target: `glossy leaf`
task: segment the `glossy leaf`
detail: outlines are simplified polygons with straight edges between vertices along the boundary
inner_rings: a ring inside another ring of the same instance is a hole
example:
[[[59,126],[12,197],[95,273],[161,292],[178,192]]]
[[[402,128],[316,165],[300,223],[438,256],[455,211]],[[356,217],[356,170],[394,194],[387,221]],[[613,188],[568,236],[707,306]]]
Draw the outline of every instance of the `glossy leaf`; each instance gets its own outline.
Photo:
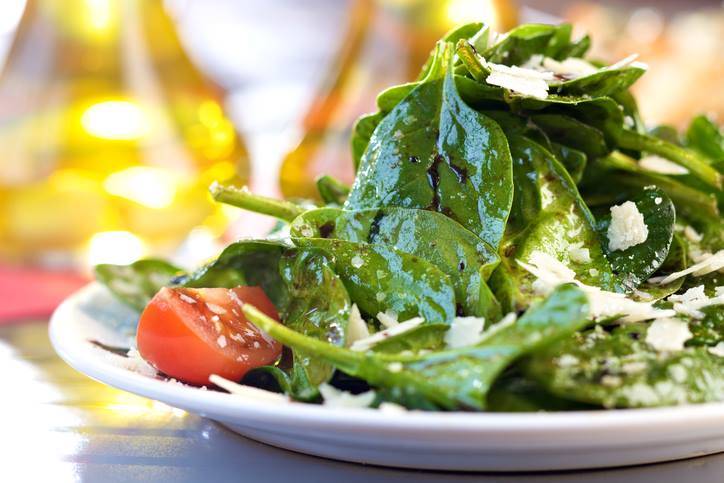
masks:
[[[490,316],[490,308],[482,305],[480,299],[481,284],[489,277],[499,260],[497,253],[486,243],[453,220],[441,214],[425,210],[396,208],[350,211],[331,208],[323,208],[307,212],[296,219],[291,228],[292,235],[298,237],[330,238],[389,246],[401,252],[417,256],[428,261],[450,277],[455,286],[456,298],[464,313],[468,315]]]
[[[442,351],[421,355],[384,354],[372,352],[356,352],[330,345],[295,332],[274,321],[249,305],[243,307],[247,317],[277,340],[294,349],[325,360],[347,374],[365,379],[373,386],[387,389],[385,396],[403,404],[409,400],[426,400],[439,407],[446,409],[457,409],[462,408],[485,409],[487,391],[501,372],[514,361],[521,356],[569,335],[586,324],[588,308],[585,296],[579,289],[571,285],[559,287],[543,302],[533,307],[515,323],[501,329],[476,346]]]
[[[628,290],[633,290],[655,273],[667,258],[672,241],[676,218],[674,205],[666,194],[660,189],[653,186],[644,189],[640,194],[630,200],[635,203],[638,210],[643,216],[649,234],[645,242],[623,250],[609,251],[608,246],[608,231],[611,221],[611,215],[609,210],[604,210],[598,220],[597,229],[602,239],[604,251],[614,272],[623,286]]]
[[[395,206],[409,208],[422,208],[442,212],[454,219],[494,247],[499,245],[510,208],[512,189],[512,176],[510,155],[505,137],[495,122],[467,106],[457,92],[452,75],[452,45],[439,43],[436,61],[426,80],[417,87],[385,117],[375,131],[361,163],[357,178],[345,206],[346,209],[365,209]]]
[[[638,323],[617,327],[610,333],[598,329],[576,334],[550,346],[530,358],[526,365],[526,373],[553,393],[566,398],[609,407],[650,407],[724,400],[724,358],[713,355],[704,347],[671,352],[657,352],[645,342],[647,324]]]
[[[322,249],[331,257],[334,270],[342,280],[349,293],[351,300],[356,303],[363,312],[370,315],[391,310],[398,314],[400,320],[421,316],[429,323],[449,323],[456,314],[456,304],[453,286],[447,276],[432,264],[421,258],[398,251],[391,247],[333,239],[294,237],[294,241],[298,246]]]

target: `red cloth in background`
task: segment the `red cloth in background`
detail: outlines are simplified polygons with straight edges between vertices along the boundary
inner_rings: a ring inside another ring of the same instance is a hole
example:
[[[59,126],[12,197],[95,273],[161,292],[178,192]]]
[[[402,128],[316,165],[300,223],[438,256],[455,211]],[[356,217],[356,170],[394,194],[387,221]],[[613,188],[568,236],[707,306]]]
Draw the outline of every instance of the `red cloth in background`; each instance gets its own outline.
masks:
[[[8,267],[0,267],[0,325],[40,317],[48,317],[55,309],[63,299],[90,281],[88,278],[80,274],[69,272],[54,272],[35,269]]]

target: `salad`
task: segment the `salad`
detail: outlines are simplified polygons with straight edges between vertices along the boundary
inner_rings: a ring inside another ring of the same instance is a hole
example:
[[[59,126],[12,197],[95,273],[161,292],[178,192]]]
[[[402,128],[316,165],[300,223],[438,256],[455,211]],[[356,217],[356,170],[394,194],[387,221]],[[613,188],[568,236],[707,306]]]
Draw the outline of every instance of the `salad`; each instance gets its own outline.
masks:
[[[544,411],[663,406],[724,400],[724,230],[720,212],[723,208],[724,138],[719,126],[705,116],[696,117],[682,135],[670,126],[649,127],[642,121],[629,88],[646,70],[633,56],[609,66],[585,57],[590,38],[572,39],[571,25],[522,25],[500,36],[479,22],[458,27],[439,41],[415,81],[384,90],[377,98],[378,112],[362,116],[354,125],[351,146],[357,175],[352,187],[325,175],[318,180],[319,201],[270,199],[238,187],[214,185],[210,190],[217,201],[278,218],[279,224],[266,239],[238,240],[202,268],[188,273],[162,260],[143,260],[127,266],[99,265],[96,277],[121,300],[141,312],[136,339],[141,357],[166,376],[195,385],[215,384],[234,390],[256,387],[302,402],[395,409],[490,411]]]

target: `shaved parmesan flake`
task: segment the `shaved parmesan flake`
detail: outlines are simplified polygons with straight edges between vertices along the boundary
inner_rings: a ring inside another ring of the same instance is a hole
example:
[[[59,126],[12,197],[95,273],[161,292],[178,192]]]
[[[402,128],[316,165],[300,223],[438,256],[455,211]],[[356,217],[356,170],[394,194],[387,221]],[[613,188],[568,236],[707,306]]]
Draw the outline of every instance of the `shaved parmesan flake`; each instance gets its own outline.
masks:
[[[242,396],[246,399],[274,403],[288,403],[289,399],[285,396],[281,394],[263,390],[257,388],[236,383],[220,376],[215,374],[210,374],[209,381],[219,387],[234,395]]]
[[[354,351],[365,351],[369,349],[375,344],[393,336],[399,335],[416,327],[423,323],[425,321],[420,317],[416,317],[378,332],[366,338],[357,340],[351,344],[350,349]]]
[[[582,242],[577,242],[570,245],[568,251],[569,257],[572,262],[580,264],[586,264],[591,262],[590,252],[588,248],[584,248]]]
[[[697,243],[701,242],[703,238],[703,235],[699,234],[694,228],[688,225],[684,228],[684,234],[687,239],[688,240],[692,242]]]
[[[719,357],[724,357],[724,342],[719,342],[716,346],[710,347],[708,350],[710,353]]]
[[[651,172],[670,175],[684,175],[689,173],[688,169],[665,158],[655,155],[649,155],[642,158],[638,161],[639,166],[645,170]]]
[[[610,208],[611,216],[611,222],[608,228],[607,235],[609,242],[608,247],[610,251],[625,250],[631,247],[645,242],[648,237],[648,228],[641,213],[634,202],[627,201],[619,205],[615,205]]]
[[[375,395],[375,391],[369,391],[355,395],[346,391],[342,391],[326,383],[319,385],[319,391],[323,398],[323,405],[336,408],[367,408],[374,401]]]
[[[349,319],[347,329],[347,345],[348,347],[357,341],[370,337],[369,331],[367,325],[362,317],[356,304],[353,304],[350,311]]]
[[[517,321],[517,314],[514,312],[509,312],[498,322],[490,327],[482,333],[478,341],[481,342],[488,339],[503,329],[512,325]]]
[[[474,345],[480,340],[482,331],[484,327],[485,319],[481,317],[455,317],[445,335],[444,340],[448,348],[459,348]]]
[[[378,410],[385,413],[398,414],[407,412],[407,409],[405,407],[395,403],[387,402],[383,402],[379,405]]]
[[[673,310],[656,309],[651,302],[639,302],[628,298],[625,294],[605,291],[597,287],[589,286],[575,279],[575,273],[564,264],[549,254],[537,250],[530,253],[528,263],[517,260],[517,263],[539,279],[534,283],[549,287],[549,291],[562,283],[574,283],[586,293],[589,301],[591,316],[596,319],[615,317],[621,322],[629,323],[658,318],[673,316],[677,313]]]
[[[683,350],[685,342],[693,336],[685,322],[675,318],[658,318],[652,322],[647,331],[646,342],[656,350],[663,352],[670,352]]]
[[[376,317],[378,320],[384,327],[389,328],[399,324],[398,318],[398,314],[391,310],[387,310],[386,312],[382,312],[378,313]]]
[[[671,295],[667,300],[674,303],[673,308],[679,313],[698,319],[702,319],[705,315],[699,309],[709,306],[716,305],[720,305],[724,304],[724,294],[717,293],[715,297],[709,298],[705,293],[705,288],[703,284],[688,290],[685,293],[677,295]]]
[[[552,73],[539,71],[531,69],[515,66],[508,66],[492,63],[486,63],[491,70],[491,74],[486,79],[486,83],[508,89],[515,92],[540,99],[545,99],[548,95],[548,84],[546,81],[553,80]]]
[[[660,280],[656,279],[658,284],[665,285],[687,275],[692,274],[695,276],[701,276],[720,270],[724,267],[724,250],[720,250],[716,254],[710,255],[697,263],[685,269],[668,275]]]
[[[645,63],[639,62],[635,62],[639,55],[635,53],[630,55],[623,59],[609,66],[605,67],[605,69],[610,70],[621,69],[629,66],[647,69],[648,67]]]

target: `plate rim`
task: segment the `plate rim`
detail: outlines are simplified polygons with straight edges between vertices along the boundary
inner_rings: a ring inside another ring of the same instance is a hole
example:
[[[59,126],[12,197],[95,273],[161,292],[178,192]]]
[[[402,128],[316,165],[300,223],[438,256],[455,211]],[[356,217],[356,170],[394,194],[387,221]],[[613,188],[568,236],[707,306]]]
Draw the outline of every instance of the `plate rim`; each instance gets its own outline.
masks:
[[[236,395],[179,384],[143,375],[103,360],[91,350],[77,352],[73,346],[77,341],[67,337],[66,331],[73,323],[68,322],[81,299],[105,289],[97,282],[91,282],[64,300],[50,318],[49,333],[52,346],[61,358],[76,370],[105,384],[145,397],[167,401],[171,399],[186,407],[203,407],[209,404],[215,409],[208,414],[213,420],[219,413],[231,417],[235,414],[253,414],[258,420],[269,419],[298,427],[314,422],[316,428],[355,429],[362,427],[399,431],[454,432],[460,434],[550,435],[553,430],[559,437],[562,432],[571,435],[588,430],[611,432],[645,430],[654,441],[660,432],[670,433],[674,427],[684,430],[694,427],[724,427],[724,402],[716,402],[666,407],[554,412],[519,413],[513,412],[426,412],[422,411],[386,412],[368,408],[338,408],[306,403],[290,403],[270,404]],[[724,435],[724,429],[710,433],[714,435]]]

